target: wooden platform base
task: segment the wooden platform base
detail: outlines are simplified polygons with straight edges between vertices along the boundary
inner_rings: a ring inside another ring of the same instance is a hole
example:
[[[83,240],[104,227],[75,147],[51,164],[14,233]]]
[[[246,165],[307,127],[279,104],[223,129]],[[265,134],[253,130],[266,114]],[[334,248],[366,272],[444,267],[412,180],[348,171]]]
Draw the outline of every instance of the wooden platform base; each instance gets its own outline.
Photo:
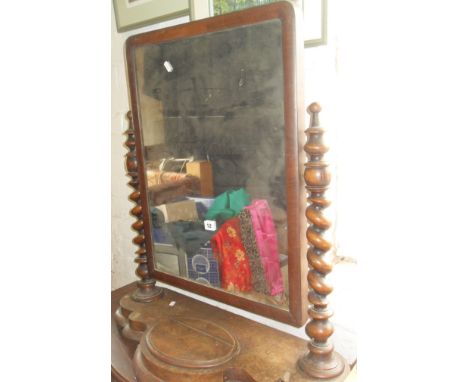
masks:
[[[138,303],[131,298],[131,286],[113,292],[114,323],[112,349],[112,374],[116,381],[130,381],[149,382],[219,381],[276,382],[298,382],[315,381],[302,374],[296,364],[298,359],[307,351],[307,341],[193,299],[167,289],[159,300],[148,303]],[[344,381],[349,371],[349,367],[346,363],[344,372],[338,378],[326,380],[334,382]]]

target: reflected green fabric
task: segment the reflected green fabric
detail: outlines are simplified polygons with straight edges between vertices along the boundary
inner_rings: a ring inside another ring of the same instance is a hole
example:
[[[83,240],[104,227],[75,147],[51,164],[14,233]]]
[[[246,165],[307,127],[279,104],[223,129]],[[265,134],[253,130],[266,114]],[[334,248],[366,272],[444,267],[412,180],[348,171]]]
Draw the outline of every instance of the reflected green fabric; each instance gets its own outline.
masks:
[[[219,224],[237,215],[241,212],[243,208],[251,203],[250,195],[246,192],[244,188],[241,188],[237,190],[230,190],[223,193],[216,197],[212,205],[205,215],[205,219],[210,220],[216,220]]]

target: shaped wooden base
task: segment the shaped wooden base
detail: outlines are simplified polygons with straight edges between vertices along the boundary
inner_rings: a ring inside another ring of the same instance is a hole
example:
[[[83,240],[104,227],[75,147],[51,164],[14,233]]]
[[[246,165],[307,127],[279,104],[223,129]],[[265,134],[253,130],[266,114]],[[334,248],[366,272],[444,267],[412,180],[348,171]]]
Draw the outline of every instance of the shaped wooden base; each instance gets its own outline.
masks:
[[[145,335],[136,351],[134,358],[134,367],[138,380],[150,382],[157,381],[154,376],[165,381],[194,382],[220,382],[223,378],[223,371],[230,362],[239,352],[239,344],[233,335],[220,326],[210,321],[185,317],[174,317],[157,322]]]
[[[120,298],[114,317],[114,321],[120,329],[121,342],[129,341],[138,346],[127,352],[138,382],[183,382],[187,381],[202,382],[218,382],[235,380],[245,382],[270,382],[285,381],[292,382],[323,381],[319,378],[312,378],[306,375],[297,367],[296,362],[301,356],[307,346],[307,341],[172,291],[167,289],[159,299],[149,303],[139,303],[134,301],[129,293]],[[344,381],[350,370],[346,361],[343,373],[338,377],[327,380],[333,382]],[[113,368],[117,368],[113,360]],[[120,346],[112,344],[113,348]]]

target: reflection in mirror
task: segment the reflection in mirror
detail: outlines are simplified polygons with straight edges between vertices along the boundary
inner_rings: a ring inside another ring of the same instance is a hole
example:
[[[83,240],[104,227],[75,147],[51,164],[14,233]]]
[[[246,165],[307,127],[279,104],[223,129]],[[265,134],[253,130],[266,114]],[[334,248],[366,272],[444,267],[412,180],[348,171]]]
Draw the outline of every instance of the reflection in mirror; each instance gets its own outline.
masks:
[[[152,224],[154,263],[159,271],[185,278],[260,302],[288,309],[288,254],[285,179],[282,31],[279,19],[244,27],[239,27],[181,40],[139,46],[135,51],[137,83],[148,195]]]

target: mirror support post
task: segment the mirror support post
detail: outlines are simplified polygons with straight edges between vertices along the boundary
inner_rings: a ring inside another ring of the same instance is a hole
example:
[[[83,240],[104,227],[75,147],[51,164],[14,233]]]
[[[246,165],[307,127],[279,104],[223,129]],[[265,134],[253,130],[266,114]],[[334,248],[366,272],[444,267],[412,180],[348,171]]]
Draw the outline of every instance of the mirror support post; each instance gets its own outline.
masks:
[[[309,286],[308,300],[310,304],[308,311],[309,321],[306,325],[305,330],[310,340],[308,344],[309,352],[298,360],[298,366],[301,371],[311,378],[334,379],[344,375],[348,369],[344,358],[334,351],[334,346],[328,339],[334,332],[333,326],[328,320],[333,314],[328,308],[327,295],[332,292],[333,288],[325,278],[332,269],[332,263],[326,253],[332,248],[332,244],[323,238],[323,233],[330,228],[331,223],[323,216],[322,210],[329,206],[330,202],[324,196],[331,179],[327,163],[322,160],[323,155],[328,151],[328,147],[322,143],[323,129],[319,127],[319,119],[318,115],[321,110],[319,103],[313,103],[306,109],[311,116],[309,128],[305,130],[307,140],[304,149],[308,158],[305,164],[304,178],[306,185],[306,189],[309,194],[307,201],[306,216],[309,224],[306,235],[309,246],[307,253],[309,269],[307,278]]]
[[[137,284],[138,288],[133,292],[132,297],[135,301],[142,302],[149,302],[153,301],[161,296],[163,289],[155,285],[156,280],[149,276],[147,253],[145,246],[144,224],[143,217],[143,209],[141,205],[140,182],[138,172],[138,161],[136,155],[136,144],[131,111],[126,114],[129,121],[129,128],[125,133],[127,136],[126,145],[129,151],[126,155],[126,166],[127,174],[131,179],[128,183],[134,190],[130,195],[130,200],[136,203],[135,207],[131,209],[130,213],[137,218],[136,222],[132,224],[132,228],[139,234],[133,239],[133,243],[139,247],[135,254],[137,255],[135,261],[138,265],[135,273],[140,279]]]

